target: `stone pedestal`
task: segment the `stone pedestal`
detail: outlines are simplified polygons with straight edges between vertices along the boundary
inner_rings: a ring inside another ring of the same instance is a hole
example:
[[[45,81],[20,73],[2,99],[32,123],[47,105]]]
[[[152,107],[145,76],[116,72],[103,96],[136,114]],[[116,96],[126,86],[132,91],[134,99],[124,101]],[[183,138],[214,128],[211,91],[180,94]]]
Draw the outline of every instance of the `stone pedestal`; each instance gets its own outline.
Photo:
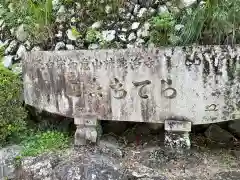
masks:
[[[170,149],[173,150],[177,150],[190,149],[191,144],[189,136],[189,132],[191,131],[191,122],[187,121],[170,120],[166,120],[165,123],[164,127],[165,129],[165,147]]]
[[[74,122],[77,127],[77,129],[75,133],[75,146],[86,145],[87,141],[89,141],[93,143],[97,143],[98,135],[97,127],[98,125],[97,117],[95,115],[89,114],[84,114],[86,115],[81,115],[81,117],[76,117],[74,118]]]

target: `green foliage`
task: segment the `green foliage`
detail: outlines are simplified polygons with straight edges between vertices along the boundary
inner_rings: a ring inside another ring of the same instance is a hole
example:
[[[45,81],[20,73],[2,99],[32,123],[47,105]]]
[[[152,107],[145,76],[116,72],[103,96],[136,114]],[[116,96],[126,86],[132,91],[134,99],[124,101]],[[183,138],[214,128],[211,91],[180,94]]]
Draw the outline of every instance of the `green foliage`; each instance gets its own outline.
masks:
[[[237,38],[240,34],[239,35],[240,15],[240,0],[206,0],[205,5],[199,5],[195,8],[188,12],[183,19],[182,22],[185,26],[184,30],[182,31],[181,38],[183,40],[181,44],[185,45],[191,43],[200,42],[204,44],[223,44],[227,37],[231,36],[231,43],[235,43]]]
[[[174,27],[175,23],[175,20],[172,14],[168,13],[163,13],[153,17],[150,21],[151,25],[150,40],[152,42],[157,45],[166,45],[170,44],[169,38],[170,38],[173,32]]]
[[[77,27],[72,27],[71,31],[72,31],[73,36],[75,36],[77,38],[81,38],[82,36],[80,32],[75,28]]]
[[[25,120],[27,116],[27,114],[24,108],[20,99],[22,94],[22,84],[20,78],[9,70],[4,68],[5,67],[0,66],[0,145],[1,145],[5,144],[8,138],[12,136],[18,136],[22,131],[26,129],[26,124]]]
[[[85,40],[89,43],[95,43],[100,42],[102,38],[101,37],[101,33],[98,31],[94,29],[89,29],[86,34]]]
[[[68,147],[69,139],[65,134],[57,131],[49,131],[45,132],[38,132],[37,134],[27,137],[22,143],[24,148],[21,154],[23,156],[35,156],[42,153],[54,150],[66,148]]]
[[[17,27],[21,24],[25,24],[26,28],[31,36],[31,38],[38,39],[42,40],[46,38],[48,32],[47,27],[48,29],[53,21],[53,9],[52,0],[43,0],[39,1],[29,0],[10,0],[9,2],[4,4],[6,5],[1,8],[0,9],[0,15],[4,20],[6,24],[9,28],[16,27]],[[6,7],[10,5],[8,4],[11,3],[13,11],[11,11]]]

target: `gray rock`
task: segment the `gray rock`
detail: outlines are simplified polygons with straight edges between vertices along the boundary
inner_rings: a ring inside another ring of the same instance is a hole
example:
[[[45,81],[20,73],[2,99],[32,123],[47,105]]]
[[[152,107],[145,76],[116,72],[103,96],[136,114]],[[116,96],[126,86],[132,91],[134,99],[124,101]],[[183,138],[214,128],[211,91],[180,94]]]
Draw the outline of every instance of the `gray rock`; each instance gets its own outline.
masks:
[[[130,0],[130,2],[126,2],[126,6],[128,10],[128,12],[132,13],[133,12],[135,7],[134,2],[133,4]]]
[[[78,40],[77,39],[77,37],[73,34],[72,29],[68,29],[66,33],[69,40],[74,41]]]
[[[21,62],[19,63],[15,63],[12,67],[11,69],[13,73],[18,74],[18,75],[22,74],[22,63]]]
[[[120,40],[121,40],[125,42],[126,42],[127,38],[126,40],[126,34],[119,34],[118,36]]]
[[[18,58],[22,59],[24,55],[27,51],[24,45],[20,45],[16,53],[17,57]]]
[[[21,41],[22,42],[26,41],[28,37],[28,33],[25,29],[23,24],[22,24],[17,28],[16,32],[16,36],[17,40]]]
[[[3,179],[7,177],[13,177],[14,169],[14,161],[15,157],[17,157],[20,153],[22,149],[21,147],[16,145],[11,145],[13,146],[9,146],[2,149],[0,149],[0,179]]]
[[[90,44],[88,48],[89,49],[93,49],[91,50],[95,49],[99,49],[100,45],[98,44]]]
[[[134,8],[133,13],[135,15],[137,15],[141,7],[139,4],[136,4]]]
[[[130,33],[128,37],[128,41],[132,41],[136,40],[136,36],[134,32]]]
[[[66,14],[65,6],[63,5],[61,5],[57,13],[56,22],[60,22],[59,23],[65,22],[66,18],[65,12]]]
[[[26,42],[25,40],[24,46],[25,46],[27,51],[30,51],[32,47],[31,42],[27,40]]]
[[[114,40],[116,35],[116,31],[114,30],[108,30],[106,31],[102,31],[102,36],[103,40],[107,41],[108,42],[113,41]]]
[[[145,42],[143,39],[139,38],[137,38],[135,43],[134,44],[135,47],[138,48],[142,48],[144,46]]]
[[[102,152],[108,154],[108,153],[114,156],[121,157],[119,158],[123,157],[123,153],[117,141],[114,137],[110,136],[111,137],[107,137],[106,140],[102,139],[102,141],[101,139],[99,143],[99,147],[101,151]]]
[[[134,48],[134,45],[132,44],[127,44],[127,48]]]
[[[223,129],[219,126],[215,124],[211,124],[213,125],[210,125],[206,131],[204,132],[205,136],[211,140],[221,143],[228,143],[235,138],[234,137],[234,136],[229,132]]]
[[[180,0],[181,4],[182,4],[181,8],[185,8],[190,6],[197,2],[197,0]]]
[[[66,49],[64,48],[66,47],[64,42],[58,42],[55,47],[55,51],[62,50]]]
[[[184,25],[180,24],[176,24],[174,29],[176,30],[174,31],[179,31],[183,29],[184,27]]]
[[[135,30],[139,28],[140,22],[133,22],[131,28],[133,30]]]
[[[93,23],[91,27],[93,29],[98,29],[102,26],[102,22],[100,21],[96,21],[98,22]]]
[[[112,7],[108,5],[105,6],[105,11],[107,14],[111,13],[112,9]]]
[[[63,32],[59,30],[57,34],[55,34],[55,36],[58,40],[62,40],[63,36]]]
[[[148,11],[150,16],[152,16],[156,13],[156,9],[150,7]]]
[[[158,12],[159,14],[168,13],[169,11],[166,5],[160,5],[158,8]]]
[[[154,0],[139,0],[139,4],[143,7],[149,7],[153,5],[154,4]]]
[[[7,55],[11,54],[12,55],[16,53],[18,46],[18,42],[16,40],[12,40],[14,41],[11,41],[7,48],[5,50],[5,54]]]
[[[142,18],[142,17],[146,17],[148,12],[147,8],[141,8],[138,13],[137,16],[137,17]]]
[[[69,50],[74,50],[75,49],[74,45],[70,44],[66,44],[66,49]]]
[[[237,120],[229,122],[228,127],[228,128],[231,132],[235,134],[240,138],[240,120]]]
[[[31,51],[41,51],[41,47],[37,46],[33,47]]]
[[[60,1],[58,0],[52,0],[52,2],[53,10],[57,10],[58,9],[60,5]]]
[[[145,22],[143,26],[137,31],[137,36],[140,37],[148,37],[150,32],[149,33],[150,27],[151,26],[149,22]]]
[[[11,55],[6,55],[8,56],[4,56],[2,60],[2,63],[5,68],[10,68],[12,66],[13,62],[13,56]]]

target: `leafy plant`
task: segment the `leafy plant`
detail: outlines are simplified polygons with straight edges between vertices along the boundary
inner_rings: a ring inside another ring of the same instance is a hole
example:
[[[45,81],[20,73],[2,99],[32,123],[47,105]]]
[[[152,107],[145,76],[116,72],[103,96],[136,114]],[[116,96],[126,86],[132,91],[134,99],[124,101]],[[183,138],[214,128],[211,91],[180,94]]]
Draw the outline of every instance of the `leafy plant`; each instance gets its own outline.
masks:
[[[190,12],[186,13],[186,17],[181,21],[185,26],[184,30],[182,31],[181,38],[183,40],[181,44],[185,45],[191,43],[200,42],[204,44],[223,44],[227,37],[231,36],[231,41],[232,43],[236,42],[236,37],[239,36],[240,14],[240,0],[205,0],[205,4],[199,5]]]
[[[170,36],[173,32],[174,27],[175,23],[175,20],[172,14],[168,13],[163,13],[153,17],[150,21],[151,25],[150,40],[152,42],[157,45],[168,45],[169,43],[169,38]]]
[[[63,133],[56,131],[49,131],[45,132],[39,132],[36,134],[29,137],[24,141],[22,143],[24,148],[21,154],[23,156],[35,156],[42,153],[54,150],[59,149],[67,148],[68,146],[69,138]]]
[[[85,40],[89,43],[96,43],[100,41],[101,39],[101,33],[98,31],[94,29],[89,29],[86,34]]]
[[[5,3],[5,8],[4,6],[1,10],[1,15],[2,17],[5,21],[6,25],[10,28],[19,26],[20,24],[24,24],[27,26],[26,28],[31,36],[32,39],[36,39],[43,40],[49,35],[49,28],[50,28],[53,21],[53,9],[52,0],[44,0],[40,1],[28,0],[10,0],[11,5],[12,3],[13,11],[9,11],[7,7],[10,3]]]
[[[25,120],[27,116],[27,114],[24,108],[20,99],[22,94],[22,84],[20,78],[9,70],[1,66],[0,67],[0,145],[2,145],[6,143],[7,139],[11,136],[17,136],[23,131],[26,129],[26,124]]]
[[[78,37],[76,38],[81,38],[82,36],[80,32],[75,28],[77,27],[72,27],[71,31],[72,31],[73,36]]]

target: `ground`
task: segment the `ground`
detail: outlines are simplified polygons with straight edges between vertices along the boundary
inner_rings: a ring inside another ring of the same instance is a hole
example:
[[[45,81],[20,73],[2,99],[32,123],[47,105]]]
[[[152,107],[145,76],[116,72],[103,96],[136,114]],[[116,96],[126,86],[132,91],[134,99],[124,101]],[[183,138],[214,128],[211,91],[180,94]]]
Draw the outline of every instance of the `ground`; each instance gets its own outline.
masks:
[[[22,179],[43,180],[93,180],[238,180],[240,176],[240,155],[239,142],[235,141],[227,144],[217,144],[207,139],[201,135],[192,136],[192,149],[177,152],[164,148],[162,134],[141,136],[136,142],[129,133],[127,137],[115,137],[112,135],[104,135],[97,146],[91,145],[80,147],[72,147],[64,151],[48,153],[37,157],[27,158],[23,160],[22,168],[18,169],[18,180]]]

